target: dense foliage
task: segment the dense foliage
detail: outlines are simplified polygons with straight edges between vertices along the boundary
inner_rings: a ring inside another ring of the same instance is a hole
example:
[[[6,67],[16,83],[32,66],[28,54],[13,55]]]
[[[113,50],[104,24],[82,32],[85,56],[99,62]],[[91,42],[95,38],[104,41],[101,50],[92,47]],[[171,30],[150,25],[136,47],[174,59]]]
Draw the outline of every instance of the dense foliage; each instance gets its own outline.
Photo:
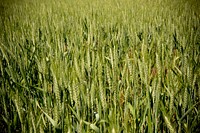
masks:
[[[17,1],[17,0],[0,1],[0,87],[0,126],[3,132],[32,132],[36,133],[41,132],[103,132],[101,133],[110,132],[114,133],[127,132],[199,132],[200,118],[200,55],[200,10],[198,0],[87,0],[46,0],[42,1],[38,0],[25,0]]]

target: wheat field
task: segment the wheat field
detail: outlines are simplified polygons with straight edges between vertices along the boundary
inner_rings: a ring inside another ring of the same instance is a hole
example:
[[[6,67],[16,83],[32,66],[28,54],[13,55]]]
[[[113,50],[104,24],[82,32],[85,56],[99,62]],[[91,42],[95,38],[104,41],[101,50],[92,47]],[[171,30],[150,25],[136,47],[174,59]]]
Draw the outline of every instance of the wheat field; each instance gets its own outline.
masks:
[[[200,132],[200,39],[200,2],[196,0],[95,0],[37,0],[33,1],[29,0],[5,0],[0,2],[0,119],[0,124],[1,132],[9,133],[16,132],[45,133],[49,132],[68,133],[139,133],[163,133]]]

